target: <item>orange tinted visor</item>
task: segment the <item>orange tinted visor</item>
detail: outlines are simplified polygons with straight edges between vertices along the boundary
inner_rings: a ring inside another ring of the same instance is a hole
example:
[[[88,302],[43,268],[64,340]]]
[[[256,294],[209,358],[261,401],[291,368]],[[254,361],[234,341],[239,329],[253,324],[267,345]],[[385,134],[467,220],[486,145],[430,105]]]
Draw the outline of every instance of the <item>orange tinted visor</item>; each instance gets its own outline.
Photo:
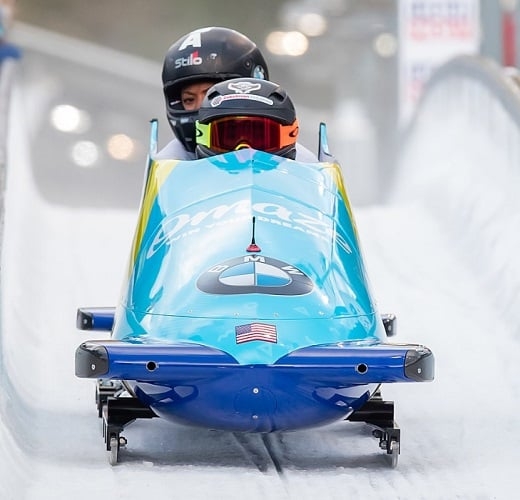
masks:
[[[197,142],[208,147],[213,151],[219,153],[231,151],[245,147],[249,147],[261,151],[275,153],[288,146],[295,145],[299,129],[297,119],[291,125],[283,125],[269,117],[249,116],[231,116],[217,119],[201,128],[209,127],[203,132],[203,137],[197,138]]]

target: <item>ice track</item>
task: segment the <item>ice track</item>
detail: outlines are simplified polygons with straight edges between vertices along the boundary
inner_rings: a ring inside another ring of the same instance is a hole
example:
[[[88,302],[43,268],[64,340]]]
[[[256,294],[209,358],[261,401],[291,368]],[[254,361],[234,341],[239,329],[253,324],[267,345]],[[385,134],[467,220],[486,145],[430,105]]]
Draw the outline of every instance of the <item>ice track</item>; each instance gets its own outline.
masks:
[[[428,202],[395,197],[390,205],[356,209],[356,217],[374,291],[381,309],[398,315],[398,341],[424,342],[436,353],[437,377],[434,383],[383,387],[383,397],[396,400],[396,418],[403,432],[400,465],[392,471],[364,424],[339,423],[321,429],[268,436],[249,436],[180,427],[155,420],[134,423],[125,432],[129,444],[121,454],[122,463],[113,468],[108,464],[94,402],[94,383],[74,378],[74,350],[83,337],[74,327],[77,305],[111,305],[117,300],[136,216],[132,210],[111,210],[53,205],[40,195],[31,173],[43,159],[31,150],[31,137],[24,125],[30,117],[22,87],[14,92],[2,265],[2,310],[0,420],[0,480],[3,500],[53,500],[170,498],[329,499],[361,498],[368,499],[470,499],[511,498],[516,490],[516,472],[520,457],[518,432],[520,353],[517,326],[504,318],[496,304],[502,282],[493,282],[493,298],[469,259],[465,226],[459,225],[459,239],[453,237],[458,217],[453,214],[449,227]],[[494,213],[494,224],[500,225],[509,214]],[[473,189],[478,188],[479,178],[474,179]]]

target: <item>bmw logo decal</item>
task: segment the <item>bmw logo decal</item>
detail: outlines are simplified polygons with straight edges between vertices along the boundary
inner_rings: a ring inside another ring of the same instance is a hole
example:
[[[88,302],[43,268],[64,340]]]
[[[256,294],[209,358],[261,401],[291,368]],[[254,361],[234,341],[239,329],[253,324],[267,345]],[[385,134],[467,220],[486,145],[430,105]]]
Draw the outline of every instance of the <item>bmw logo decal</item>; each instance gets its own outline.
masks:
[[[197,287],[203,292],[223,295],[256,293],[274,295],[302,295],[312,292],[313,284],[309,277],[299,269],[294,266],[279,260],[254,254],[251,254],[229,260],[213,266],[198,278]]]

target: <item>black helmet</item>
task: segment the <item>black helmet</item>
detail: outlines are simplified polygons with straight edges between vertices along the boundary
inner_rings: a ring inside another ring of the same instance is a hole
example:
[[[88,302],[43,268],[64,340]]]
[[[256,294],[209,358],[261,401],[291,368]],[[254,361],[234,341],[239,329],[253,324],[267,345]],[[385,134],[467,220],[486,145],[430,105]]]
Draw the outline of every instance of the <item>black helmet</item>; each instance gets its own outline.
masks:
[[[180,100],[181,90],[188,84],[206,80],[220,81],[240,77],[253,77],[263,79],[268,79],[268,69],[264,58],[257,46],[246,36],[234,30],[221,27],[208,27],[195,30],[183,36],[168,49],[164,61],[162,73],[163,88],[166,102],[167,117],[174,132],[177,137],[189,151],[194,151],[195,147],[194,135],[197,112],[184,110]]]
[[[296,145],[299,129],[294,106],[286,91],[277,84],[269,81],[252,78],[237,78],[216,84],[209,89],[199,111],[199,118],[197,122],[196,147],[197,158],[205,157],[247,147],[294,159],[296,154]]]

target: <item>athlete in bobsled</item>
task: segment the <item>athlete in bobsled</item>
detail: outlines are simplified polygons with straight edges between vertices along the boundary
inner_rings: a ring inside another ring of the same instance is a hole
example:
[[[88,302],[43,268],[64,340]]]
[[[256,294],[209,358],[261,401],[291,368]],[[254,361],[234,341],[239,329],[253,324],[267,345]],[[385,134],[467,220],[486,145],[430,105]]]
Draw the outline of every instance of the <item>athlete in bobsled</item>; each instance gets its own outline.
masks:
[[[246,148],[250,148],[286,158],[295,159],[299,126],[294,105],[284,89],[275,83],[269,81],[250,78],[237,78],[217,84],[210,88],[199,111],[196,126],[196,158],[204,158]]]
[[[217,83],[209,89],[197,116],[196,160],[156,159],[157,121],[152,122],[151,146],[142,201],[121,302],[114,308],[84,308],[78,310],[78,328],[111,331],[111,339],[84,341],[76,351],[76,376],[97,379],[96,399],[111,463],[116,463],[125,438],[121,435],[125,426],[138,418],[158,417],[177,423],[229,431],[262,433],[318,427],[340,420],[364,422],[372,426],[381,446],[396,467],[400,449],[400,430],[394,420],[394,402],[382,400],[380,384],[399,382],[420,382],[433,380],[434,364],[432,352],[423,345],[389,343],[395,318],[379,314],[368,284],[354,220],[339,166],[328,150],[324,123],[320,127],[319,162],[307,163],[294,159],[299,127],[294,107],[286,91],[273,82],[246,77]]]
[[[234,78],[249,77],[264,80],[269,80],[269,70],[265,59],[258,46],[246,36],[238,31],[223,27],[207,27],[194,30],[184,35],[171,45],[164,58],[162,73],[162,80],[167,119],[176,137],[155,155],[155,159],[195,159],[195,123],[198,117],[198,110],[208,89],[216,83]],[[302,145],[297,144],[297,155],[299,160],[307,162],[317,162],[316,156]]]

